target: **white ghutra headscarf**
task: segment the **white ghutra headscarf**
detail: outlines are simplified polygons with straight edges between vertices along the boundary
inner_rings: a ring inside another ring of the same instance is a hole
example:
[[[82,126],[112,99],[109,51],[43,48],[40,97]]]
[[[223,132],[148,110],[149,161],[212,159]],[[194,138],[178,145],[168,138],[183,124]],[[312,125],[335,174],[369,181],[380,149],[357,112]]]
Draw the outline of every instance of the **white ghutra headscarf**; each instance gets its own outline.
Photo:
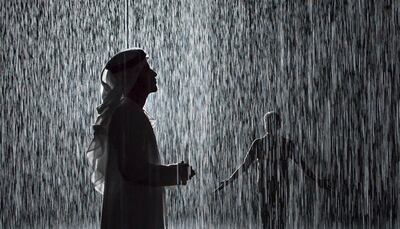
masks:
[[[112,115],[115,109],[120,103],[122,98],[128,94],[135,84],[143,68],[147,62],[144,50],[137,48],[133,48],[118,53],[109,60],[103,70],[101,75],[102,93],[102,104],[97,107],[98,114],[96,122],[93,126],[94,132],[94,136],[90,144],[86,154],[90,166],[92,170],[91,181],[95,185],[95,190],[102,194],[104,190],[105,174],[108,156],[108,130]]]

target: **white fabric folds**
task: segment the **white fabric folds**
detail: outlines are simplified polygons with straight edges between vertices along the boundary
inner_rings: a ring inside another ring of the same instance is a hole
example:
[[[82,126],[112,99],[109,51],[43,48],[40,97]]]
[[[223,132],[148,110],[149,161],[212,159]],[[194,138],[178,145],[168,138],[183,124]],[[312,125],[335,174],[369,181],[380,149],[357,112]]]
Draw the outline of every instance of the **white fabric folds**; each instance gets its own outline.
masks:
[[[130,49],[121,52],[112,57],[103,70],[101,74],[102,94],[102,104],[97,107],[98,117],[93,127],[94,131],[94,135],[86,154],[88,161],[92,171],[91,177],[91,181],[94,185],[95,190],[101,194],[104,194],[104,187],[106,167],[108,158],[108,133],[110,120],[116,107],[120,104],[122,98],[128,94],[135,84],[140,73],[147,62],[146,59],[146,55],[142,49]]]

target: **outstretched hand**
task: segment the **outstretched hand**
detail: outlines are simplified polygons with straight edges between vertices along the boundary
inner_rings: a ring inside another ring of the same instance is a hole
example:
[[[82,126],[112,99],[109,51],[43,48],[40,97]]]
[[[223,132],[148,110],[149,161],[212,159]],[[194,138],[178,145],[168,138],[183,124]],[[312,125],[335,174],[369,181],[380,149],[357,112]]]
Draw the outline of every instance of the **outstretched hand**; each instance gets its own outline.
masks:
[[[180,182],[182,185],[186,185],[188,180],[190,180],[196,173],[191,166],[187,163],[183,161],[182,160],[179,164],[178,162],[178,174]]]
[[[229,184],[229,180],[225,180],[220,182],[218,187],[214,190],[214,193],[216,193],[221,190],[228,184]]]

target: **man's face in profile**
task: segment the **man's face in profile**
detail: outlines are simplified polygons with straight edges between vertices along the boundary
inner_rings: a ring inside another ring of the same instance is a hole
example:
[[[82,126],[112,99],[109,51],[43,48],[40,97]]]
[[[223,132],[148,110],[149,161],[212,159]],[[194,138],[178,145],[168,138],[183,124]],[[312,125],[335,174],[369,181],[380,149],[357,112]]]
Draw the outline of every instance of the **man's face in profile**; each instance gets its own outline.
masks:
[[[146,63],[143,69],[142,74],[141,76],[143,80],[145,85],[144,85],[147,89],[149,93],[155,92],[158,91],[156,78],[157,74],[154,70],[151,69],[150,65],[149,65],[146,60]]]

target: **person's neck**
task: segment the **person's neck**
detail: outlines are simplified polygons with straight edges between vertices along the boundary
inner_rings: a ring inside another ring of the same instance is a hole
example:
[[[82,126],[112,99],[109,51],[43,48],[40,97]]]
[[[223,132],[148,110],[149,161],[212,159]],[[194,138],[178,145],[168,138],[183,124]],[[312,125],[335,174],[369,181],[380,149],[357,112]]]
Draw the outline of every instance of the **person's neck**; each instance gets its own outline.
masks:
[[[134,94],[129,94],[127,97],[129,98],[142,108],[144,107],[146,100],[148,96],[148,93],[140,95]]]

